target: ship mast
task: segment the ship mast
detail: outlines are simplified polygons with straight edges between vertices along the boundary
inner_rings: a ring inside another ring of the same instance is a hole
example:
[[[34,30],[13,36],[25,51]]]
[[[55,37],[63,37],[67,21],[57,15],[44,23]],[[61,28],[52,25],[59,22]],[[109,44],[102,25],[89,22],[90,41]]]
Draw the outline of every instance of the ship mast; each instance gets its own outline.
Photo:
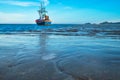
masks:
[[[40,9],[38,11],[41,21],[42,20],[44,19],[47,12],[43,1],[42,3],[41,1],[40,5]]]

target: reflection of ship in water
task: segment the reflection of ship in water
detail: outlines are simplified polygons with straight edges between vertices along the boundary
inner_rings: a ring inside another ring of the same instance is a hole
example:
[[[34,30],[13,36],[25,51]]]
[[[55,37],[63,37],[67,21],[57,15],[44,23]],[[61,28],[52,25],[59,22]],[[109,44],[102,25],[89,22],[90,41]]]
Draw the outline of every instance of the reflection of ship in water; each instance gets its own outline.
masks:
[[[49,45],[47,44],[49,39],[49,37],[46,33],[42,33],[39,38],[40,40],[39,39],[40,43],[40,50],[41,58],[44,60],[49,60],[55,58],[55,54],[52,54],[54,53],[49,50],[47,49],[49,49]]]
[[[46,50],[47,47],[47,43],[48,37],[45,33],[43,33],[39,36],[40,46],[40,52],[43,54],[47,52],[47,48]]]

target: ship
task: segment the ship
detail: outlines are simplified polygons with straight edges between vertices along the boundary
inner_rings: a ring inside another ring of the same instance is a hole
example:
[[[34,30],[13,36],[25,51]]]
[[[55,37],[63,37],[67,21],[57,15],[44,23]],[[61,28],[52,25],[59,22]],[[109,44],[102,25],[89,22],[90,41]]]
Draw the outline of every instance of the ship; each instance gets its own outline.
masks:
[[[38,11],[39,15],[39,19],[35,20],[36,24],[39,25],[51,25],[52,22],[51,21],[49,18],[48,14],[47,16],[48,11],[47,13],[46,8],[43,1],[42,3],[41,1],[40,5],[40,9]]]

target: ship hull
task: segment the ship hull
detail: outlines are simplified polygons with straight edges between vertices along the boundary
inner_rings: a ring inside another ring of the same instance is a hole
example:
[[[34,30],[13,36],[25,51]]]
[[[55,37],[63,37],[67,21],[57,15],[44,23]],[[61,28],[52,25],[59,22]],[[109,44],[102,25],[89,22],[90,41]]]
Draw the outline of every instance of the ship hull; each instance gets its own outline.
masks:
[[[37,25],[51,25],[51,21],[49,20],[45,20],[37,19],[36,22]]]
[[[36,22],[38,26],[39,25],[51,25],[51,22]]]

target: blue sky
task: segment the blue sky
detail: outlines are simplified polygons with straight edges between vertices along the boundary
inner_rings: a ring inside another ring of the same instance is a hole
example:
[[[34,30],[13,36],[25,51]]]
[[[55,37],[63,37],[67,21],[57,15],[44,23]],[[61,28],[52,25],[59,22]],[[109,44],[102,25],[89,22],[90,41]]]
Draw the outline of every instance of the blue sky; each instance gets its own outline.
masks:
[[[120,21],[120,0],[42,0],[45,2],[46,6],[46,8],[48,11],[49,16],[53,23],[69,23],[73,24],[89,23],[87,22],[94,23],[98,23],[106,21],[115,22]],[[35,19],[39,18],[39,16],[37,12],[40,1],[41,0],[0,0],[0,23],[35,23]]]

